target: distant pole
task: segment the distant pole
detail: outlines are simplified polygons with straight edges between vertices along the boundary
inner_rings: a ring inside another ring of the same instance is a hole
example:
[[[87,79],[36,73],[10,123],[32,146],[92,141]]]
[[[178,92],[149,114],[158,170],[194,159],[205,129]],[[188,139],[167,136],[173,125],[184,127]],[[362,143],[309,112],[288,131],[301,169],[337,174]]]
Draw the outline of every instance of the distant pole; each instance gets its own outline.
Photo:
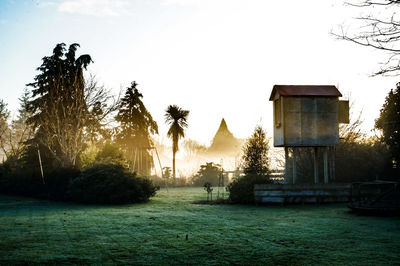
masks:
[[[329,180],[328,173],[328,147],[325,147],[323,152],[324,168],[324,183],[327,184]]]
[[[167,192],[168,192],[168,187],[167,182],[164,177],[163,170],[159,156],[158,152],[156,147],[154,147],[154,149],[156,153],[159,164],[161,171],[161,178],[164,180]]]
[[[39,149],[39,145],[37,145],[38,156],[40,168],[41,171],[42,183],[45,184],[44,175],[42,164],[40,151]]]
[[[285,180],[288,184],[289,182],[289,154],[288,147],[283,148],[285,149]]]
[[[297,151],[296,147],[293,147],[292,150],[292,156],[293,172],[292,183],[295,184],[296,180],[296,151]]]
[[[314,183],[317,184],[318,182],[318,173],[319,175],[318,170],[319,170],[318,167],[318,147],[314,147],[313,154],[314,171]]]
[[[224,191],[225,189],[224,178],[225,177],[224,174],[223,170],[221,174],[222,178],[222,188],[223,186],[222,193],[222,199],[224,199]]]
[[[219,199],[220,195],[220,187],[222,183],[221,176],[221,174],[222,172],[219,174],[218,177],[218,184],[217,195],[217,199]],[[220,161],[221,171],[222,171],[222,168],[223,162],[223,158],[221,158]]]

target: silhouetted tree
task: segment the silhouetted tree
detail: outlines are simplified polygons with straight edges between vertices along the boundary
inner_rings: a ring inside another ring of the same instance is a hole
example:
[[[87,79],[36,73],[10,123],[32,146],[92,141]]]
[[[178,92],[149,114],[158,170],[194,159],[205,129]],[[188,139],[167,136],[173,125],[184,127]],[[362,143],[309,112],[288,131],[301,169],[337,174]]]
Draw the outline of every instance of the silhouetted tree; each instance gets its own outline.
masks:
[[[25,89],[22,95],[19,99],[20,103],[20,107],[18,111],[18,115],[16,119],[11,122],[11,132],[12,136],[10,137],[9,144],[10,149],[9,153],[16,158],[20,157],[26,144],[26,141],[33,137],[33,128],[27,124],[27,120],[31,113],[27,110],[29,99],[29,93],[27,89]]]
[[[245,175],[250,175],[248,174],[255,175],[264,176],[268,175],[269,170],[268,149],[269,151],[268,142],[265,132],[261,126],[257,126],[254,131],[252,135],[246,142],[243,149],[243,168]]]
[[[89,115],[87,118],[85,129],[85,135],[87,140],[93,143],[100,145],[104,145],[111,137],[112,133],[110,128],[107,128],[107,124],[111,121],[108,121],[108,116],[119,108],[119,104],[120,94],[116,98],[112,95],[110,90],[101,85],[98,85],[97,81],[95,76],[91,75],[85,81],[85,102],[88,107],[89,111]]]
[[[171,168],[169,167],[163,167],[162,170],[162,177],[166,179],[169,179],[171,176]]]
[[[390,55],[387,61],[374,75],[390,74],[394,74],[398,75],[400,70],[400,46],[400,16],[396,11],[400,6],[400,1],[396,0],[362,0],[358,2],[346,3],[349,5],[363,8],[363,12],[370,12],[366,15],[362,15],[356,18],[358,22],[362,22],[357,33],[349,33],[342,26],[341,33],[333,33],[337,38],[353,42],[360,45],[369,47],[386,52]]]
[[[400,165],[400,83],[397,83],[395,90],[391,90],[386,98],[385,102],[380,112],[380,116],[376,121],[376,127],[382,131],[382,136],[383,140],[388,146],[392,156],[396,163],[398,168]]]
[[[63,167],[75,167],[79,155],[85,147],[84,142],[84,128],[89,116],[89,112],[84,93],[85,83],[83,75],[83,71],[92,61],[90,55],[82,55],[77,58],[75,57],[76,51],[79,45],[75,44],[70,45],[68,51],[66,51],[64,42],[56,45],[51,56],[43,58],[43,63],[37,70],[41,72],[35,77],[35,82],[26,85],[32,88],[32,98],[28,103],[28,111],[32,113],[28,120],[35,130],[35,142],[46,148]]]
[[[185,155],[186,159],[190,160],[194,158],[194,157],[205,153],[207,149],[207,147],[201,144],[195,140],[190,139],[186,139],[188,140],[183,141],[182,146],[183,146],[185,151]]]
[[[126,156],[131,163],[131,167],[134,171],[139,172],[140,175],[149,175],[152,164],[152,158],[149,152],[149,148],[153,146],[153,142],[150,135],[158,134],[158,126],[144,105],[141,99],[143,96],[136,87],[138,84],[134,81],[127,89],[125,95],[121,100],[118,113],[115,118],[120,124],[120,129],[117,135],[117,140],[124,148]],[[135,157],[137,159],[134,163]]]
[[[87,143],[93,136],[94,128],[98,131],[100,125],[99,121],[115,109],[115,102],[107,106],[110,97],[107,90],[97,85],[92,76],[87,82],[84,77],[84,71],[92,61],[90,55],[86,54],[76,58],[76,52],[79,44],[71,44],[67,51],[64,43],[59,43],[53,50],[53,54],[42,59],[43,63],[37,69],[40,73],[34,78],[35,82],[26,85],[32,88],[31,95],[26,108],[30,115],[26,122],[34,128],[35,136],[30,142],[29,148],[32,152],[39,146],[43,153],[47,153],[63,167],[78,167],[80,155],[86,147]]]
[[[196,175],[193,176],[192,181],[193,185],[196,186],[202,186],[205,182],[209,182],[213,186],[218,186],[219,184],[219,179],[221,175],[223,172],[223,170],[219,164],[215,164],[212,162],[208,162],[204,165],[201,165],[199,170]],[[224,184],[228,183],[228,179],[227,176],[224,176]]]
[[[176,153],[179,149],[178,143],[180,138],[182,138],[185,136],[184,131],[187,126],[188,126],[187,122],[189,111],[182,109],[176,105],[169,105],[166,111],[165,117],[166,123],[170,125],[170,127],[167,133],[168,137],[172,138],[173,163],[173,177],[176,178],[175,157]]]
[[[245,204],[254,203],[254,184],[262,184],[271,183],[272,181],[269,176],[269,164],[268,153],[269,147],[265,132],[261,126],[256,126],[256,127],[251,137],[247,139],[243,149],[243,164],[244,176],[236,176],[230,184],[226,188],[229,193],[229,199],[233,202]]]
[[[7,157],[8,149],[8,144],[7,146],[9,135],[10,137],[10,130],[8,122],[9,116],[10,114],[7,108],[7,104],[2,100],[0,100],[0,147],[2,151],[3,155],[3,157]]]
[[[242,144],[241,141],[234,137],[232,133],[229,131],[228,127],[224,118],[222,118],[220,125],[212,141],[210,146],[207,151],[212,154],[235,156],[236,156],[240,153],[240,149]]]

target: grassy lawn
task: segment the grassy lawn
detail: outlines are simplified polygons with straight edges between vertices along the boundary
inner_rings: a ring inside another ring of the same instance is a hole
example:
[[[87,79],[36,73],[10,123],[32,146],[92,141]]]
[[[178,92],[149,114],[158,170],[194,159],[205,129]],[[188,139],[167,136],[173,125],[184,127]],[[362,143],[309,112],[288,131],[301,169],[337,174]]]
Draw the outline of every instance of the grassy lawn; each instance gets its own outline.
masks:
[[[180,188],[160,191],[149,203],[123,206],[93,206],[58,203],[18,197],[0,196],[0,264],[33,263],[43,263],[58,264],[62,263],[91,264],[107,263],[127,264],[212,264],[312,264],[327,265],[331,264],[374,265],[400,264],[400,217],[371,217],[359,216],[349,213],[345,205],[264,206],[214,205],[201,205],[189,204],[190,201],[205,199],[207,194],[200,188]]]

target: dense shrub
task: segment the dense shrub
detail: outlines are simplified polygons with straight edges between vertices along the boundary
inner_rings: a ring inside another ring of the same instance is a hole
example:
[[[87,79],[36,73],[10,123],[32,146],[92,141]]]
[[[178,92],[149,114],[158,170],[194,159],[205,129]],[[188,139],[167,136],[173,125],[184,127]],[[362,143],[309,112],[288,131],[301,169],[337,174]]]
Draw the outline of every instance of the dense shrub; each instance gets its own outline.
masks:
[[[73,180],[71,184],[69,194],[72,200],[75,201],[85,203],[111,204],[128,203],[143,202],[147,201],[150,197],[155,195],[157,189],[149,179],[135,176],[137,174],[128,172],[124,167],[118,164],[98,164],[84,170],[79,177]]]
[[[194,186],[203,186],[205,182],[211,183],[212,186],[218,186],[220,177],[223,173],[223,170],[219,164],[215,164],[212,162],[208,162],[204,165],[201,165],[199,171],[193,176],[191,181]],[[229,183],[228,182],[228,178],[225,174],[224,176],[221,185]]]
[[[264,131],[261,126],[257,126],[254,131],[251,137],[247,139],[243,149],[243,157],[244,171],[245,175],[236,177],[226,188],[229,193],[230,193],[229,198],[232,202],[244,204],[249,204],[254,203],[254,184],[261,184],[272,183],[269,175],[268,140]]]
[[[27,196],[45,199],[60,200],[68,200],[67,193],[70,182],[79,175],[80,171],[72,168],[59,168],[47,173],[45,171],[44,180],[44,184],[39,169],[32,169],[22,168],[16,170],[10,171],[4,176],[2,176],[0,182],[1,182],[0,191],[1,193]]]
[[[238,177],[233,180],[227,187],[226,189],[229,193],[229,199],[233,202],[243,204],[250,204],[254,203],[254,184],[266,184],[272,182],[268,176],[252,175],[245,175],[247,176]]]
[[[49,175],[45,176],[45,186],[47,187],[48,197],[49,199],[58,200],[69,200],[68,192],[69,186],[72,181],[79,176],[81,172],[79,170],[72,168],[59,168],[52,171]]]

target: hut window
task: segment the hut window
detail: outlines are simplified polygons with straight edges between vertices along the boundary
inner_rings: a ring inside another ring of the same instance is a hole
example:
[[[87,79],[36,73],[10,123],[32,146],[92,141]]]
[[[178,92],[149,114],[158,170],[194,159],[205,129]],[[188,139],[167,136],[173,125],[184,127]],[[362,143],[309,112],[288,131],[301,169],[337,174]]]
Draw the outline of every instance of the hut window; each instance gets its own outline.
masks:
[[[274,106],[275,122],[275,127],[279,128],[281,125],[281,103],[280,98],[274,101]]]

